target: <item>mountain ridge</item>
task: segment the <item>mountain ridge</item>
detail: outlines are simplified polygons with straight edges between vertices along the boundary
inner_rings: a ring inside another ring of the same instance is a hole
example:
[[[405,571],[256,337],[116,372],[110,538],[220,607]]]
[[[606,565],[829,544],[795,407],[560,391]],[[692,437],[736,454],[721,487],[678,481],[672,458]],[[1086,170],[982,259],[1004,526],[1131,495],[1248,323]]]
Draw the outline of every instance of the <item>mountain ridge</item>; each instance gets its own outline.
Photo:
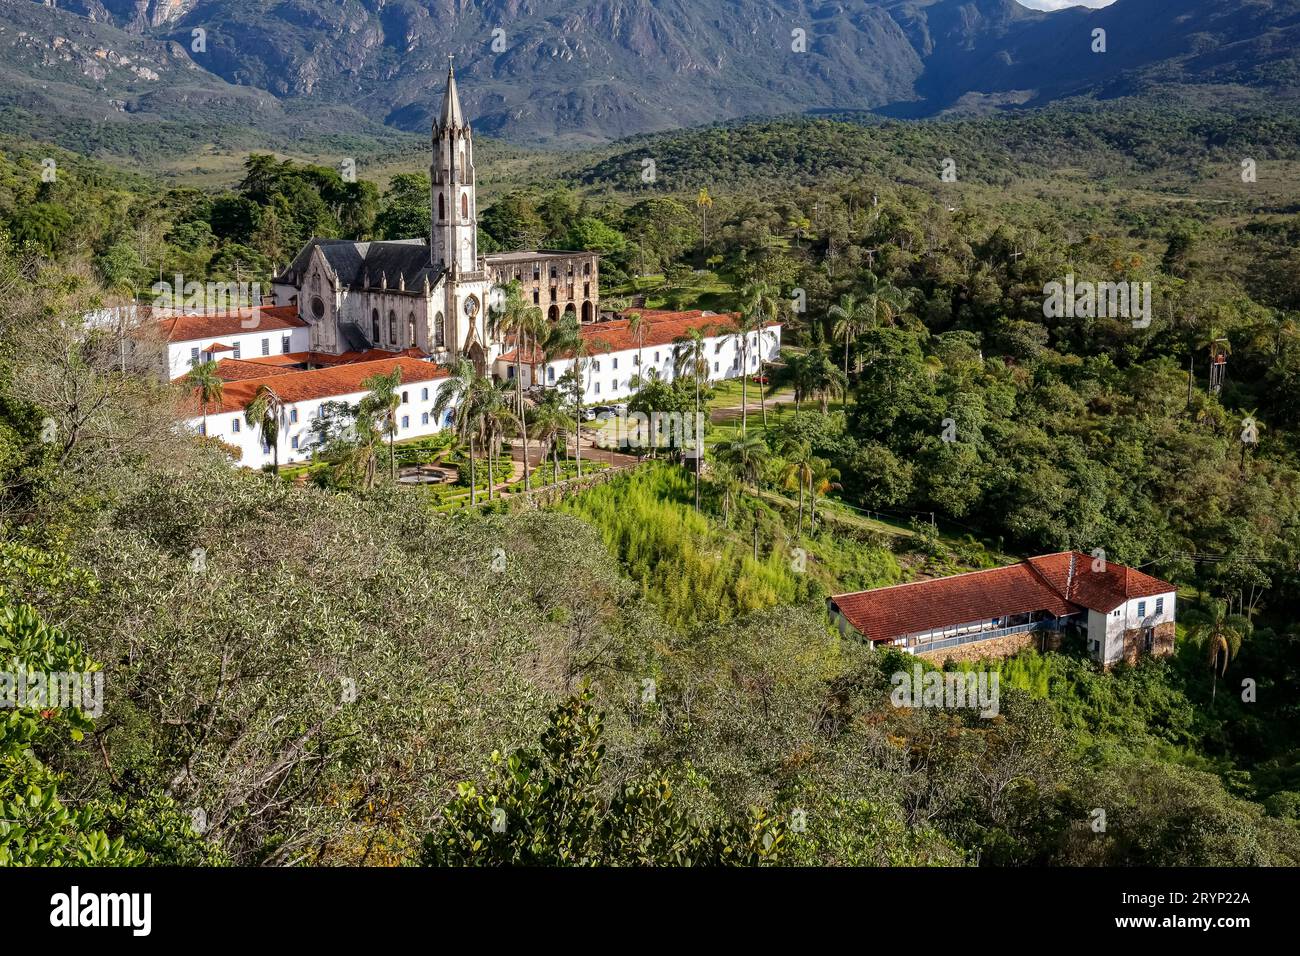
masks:
[[[39,102],[61,55],[32,56],[14,39],[29,20],[28,38],[68,30],[73,17],[109,52],[62,78],[68,103],[46,103],[44,108],[78,110],[98,97],[120,112],[154,116],[188,109],[238,122],[241,109],[256,126],[278,110],[294,111],[305,124],[326,110],[340,110],[333,123],[425,131],[438,100],[449,54],[454,54],[467,110],[479,131],[532,144],[582,144],[754,115],[853,109],[916,117],[1049,103],[1070,96],[1118,97],[1160,88],[1236,86],[1294,91],[1300,84],[1300,0],[1120,0],[1102,9],[1032,10],[1013,0],[690,0],[352,0],[344,5],[308,0],[65,0],[57,11],[30,0],[0,0],[0,70],[7,82],[4,105]],[[114,52],[159,75],[106,77]],[[1106,52],[1092,52],[1095,28],[1106,30]]]

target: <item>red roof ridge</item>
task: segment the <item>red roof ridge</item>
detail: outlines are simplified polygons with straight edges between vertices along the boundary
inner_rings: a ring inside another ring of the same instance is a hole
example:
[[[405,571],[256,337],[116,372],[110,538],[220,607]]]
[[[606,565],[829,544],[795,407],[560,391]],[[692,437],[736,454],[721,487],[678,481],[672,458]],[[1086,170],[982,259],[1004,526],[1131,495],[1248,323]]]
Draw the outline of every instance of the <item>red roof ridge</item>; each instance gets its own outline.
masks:
[[[841,597],[849,597],[866,593],[881,593],[916,585],[921,585],[939,581],[950,581],[975,575],[1007,570],[1016,567],[1021,561],[1012,564],[980,569],[954,574],[923,578],[875,588],[870,588],[859,591],[831,595],[831,600]]]

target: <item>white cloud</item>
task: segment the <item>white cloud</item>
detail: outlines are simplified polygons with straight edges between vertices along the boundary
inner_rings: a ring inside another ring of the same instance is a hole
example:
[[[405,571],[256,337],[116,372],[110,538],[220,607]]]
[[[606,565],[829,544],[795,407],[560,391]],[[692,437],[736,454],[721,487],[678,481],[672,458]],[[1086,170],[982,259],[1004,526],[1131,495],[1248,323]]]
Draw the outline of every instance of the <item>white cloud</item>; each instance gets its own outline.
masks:
[[[1021,5],[1033,9],[1047,11],[1059,10],[1073,6],[1084,6],[1092,8],[1099,8],[1108,6],[1116,0],[1017,0]]]

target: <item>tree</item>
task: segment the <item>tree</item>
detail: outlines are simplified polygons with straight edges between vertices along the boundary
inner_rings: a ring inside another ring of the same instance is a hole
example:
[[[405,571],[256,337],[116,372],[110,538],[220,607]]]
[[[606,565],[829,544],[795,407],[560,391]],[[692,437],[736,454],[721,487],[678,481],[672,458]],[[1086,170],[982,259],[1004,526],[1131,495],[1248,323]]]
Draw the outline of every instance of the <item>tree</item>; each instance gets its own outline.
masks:
[[[500,307],[494,310],[493,318],[495,327],[499,335],[513,341],[516,358],[515,365],[516,408],[518,419],[518,430],[523,442],[523,459],[525,492],[531,489],[526,401],[523,393],[522,368],[524,351],[535,348],[548,327],[544,314],[540,308],[526,303],[519,280],[512,280],[502,288],[503,296]]]
[[[1208,620],[1194,625],[1188,630],[1188,637],[1191,643],[1202,650],[1206,657],[1212,673],[1212,705],[1215,698],[1218,677],[1225,675],[1230,660],[1237,655],[1249,625],[1245,619],[1228,613],[1226,603],[1217,601]]]
[[[750,436],[743,433],[739,436],[719,441],[715,446],[714,451],[715,457],[733,469],[740,481],[750,485],[756,498],[758,491],[757,485],[764,467],[770,458],[770,450],[765,440],[758,435]],[[753,548],[755,561],[758,556],[758,511],[757,506],[754,510],[753,533]]]
[[[783,450],[786,457],[786,462],[782,471],[782,480],[786,488],[796,487],[798,491],[798,516],[797,533],[802,537],[803,531],[805,488],[811,488],[813,477],[812,463],[814,459],[810,443],[800,440],[790,440],[785,443]]]
[[[700,477],[703,466],[705,448],[703,430],[703,418],[701,410],[701,386],[709,380],[709,361],[707,350],[706,330],[692,327],[685,335],[675,339],[674,368],[674,380],[678,381],[684,378],[692,382],[694,387],[694,408],[696,425],[694,471],[694,506],[697,512],[700,508]]]
[[[769,283],[761,281],[750,281],[741,291],[742,313],[750,317],[746,324],[753,330],[758,354],[758,371],[760,395],[760,402],[764,428],[767,424],[765,397],[767,388],[763,382],[765,365],[764,342],[771,334],[768,330],[768,325],[777,320],[782,303],[775,290]],[[744,379],[742,379],[742,406],[744,403]],[[748,371],[747,362],[742,362],[746,366],[742,371],[747,377]],[[745,415],[742,408],[742,422]]]
[[[207,434],[207,416],[209,404],[218,403],[222,400],[224,389],[224,381],[217,373],[217,361],[210,360],[195,365],[187,375],[187,379],[197,392],[201,405],[203,420],[203,434]]]
[[[258,430],[262,437],[264,443],[271,447],[273,455],[273,472],[278,478],[279,472],[278,451],[280,428],[285,406],[278,394],[270,385],[262,383],[244,409],[244,417],[249,426]]]
[[[553,466],[553,484],[559,482],[559,452],[558,437],[574,426],[573,418],[565,410],[558,390],[547,390],[539,403],[535,406],[531,422],[535,434],[539,441],[549,443]]]
[[[401,403],[401,398],[398,391],[402,381],[401,369],[399,367],[386,374],[375,374],[363,380],[362,387],[367,389],[367,393],[359,404],[359,417],[366,417],[379,423],[379,429],[388,439],[390,458],[390,480],[396,482],[395,439],[397,431],[397,411]]]
[[[458,785],[458,796],[442,809],[442,826],[424,840],[422,862],[434,866],[751,866],[777,862],[785,840],[783,824],[759,810],[752,810],[748,820],[698,824],[676,798],[667,774],[652,771],[616,789],[611,797],[602,792],[604,716],[594,708],[586,691],[555,707],[535,749],[518,749],[507,758],[493,754],[494,778],[480,789],[469,782]]]
[[[837,340],[842,340],[844,348],[843,359],[843,372],[845,384],[845,401],[847,405],[847,386],[849,375],[850,346],[857,337],[866,327],[872,313],[868,303],[859,300],[854,293],[843,294],[838,303],[829,307],[828,315],[835,320],[833,328],[832,337]]]
[[[570,395],[575,407],[574,421],[575,439],[574,455],[576,463],[577,477],[581,478],[581,427],[585,386],[583,379],[584,369],[589,352],[589,345],[576,316],[568,312],[552,327],[546,341],[544,349],[548,362],[559,356],[572,357],[574,367],[565,376],[569,379]]]
[[[817,521],[816,506],[818,497],[822,496],[839,487],[840,472],[826,458],[814,457],[810,460],[810,468],[811,472],[809,484],[810,498],[810,530],[815,534]]]
[[[436,420],[442,421],[449,409],[453,412],[453,431],[456,436],[467,443],[470,469],[470,486],[471,506],[477,506],[476,455],[476,441],[482,429],[482,423],[478,401],[485,383],[469,360],[462,358],[452,368],[451,373],[439,390],[432,409],[432,414]]]

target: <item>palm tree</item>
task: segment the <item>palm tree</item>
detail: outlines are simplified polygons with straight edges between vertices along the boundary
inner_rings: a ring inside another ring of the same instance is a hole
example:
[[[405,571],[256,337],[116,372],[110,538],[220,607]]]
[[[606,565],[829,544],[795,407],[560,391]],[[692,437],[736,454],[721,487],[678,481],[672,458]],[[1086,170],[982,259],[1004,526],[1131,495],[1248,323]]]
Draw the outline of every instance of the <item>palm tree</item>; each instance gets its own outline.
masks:
[[[758,435],[750,436],[743,433],[739,436],[725,439],[715,444],[715,457],[730,467],[740,481],[751,486],[756,498],[758,493],[758,480],[770,457],[770,449],[765,440]],[[758,556],[758,511],[755,507],[753,527],[753,548],[755,561]]]
[[[854,293],[846,293],[840,297],[839,303],[831,306],[827,312],[835,321],[832,334],[834,339],[844,341],[843,371],[845,383],[844,399],[847,406],[847,385],[849,374],[850,345],[868,326],[868,322],[874,313],[874,306],[859,300]]]
[[[548,324],[542,311],[539,307],[528,304],[524,298],[519,280],[512,280],[502,288],[503,297],[500,307],[493,311],[493,321],[498,337],[514,339],[516,357],[515,366],[516,407],[518,418],[518,427],[523,445],[524,486],[526,491],[531,487],[526,405],[522,383],[523,352],[535,344],[548,329]]]
[[[810,395],[808,386],[810,363],[805,352],[786,353],[785,360],[787,373],[793,387],[796,414],[800,410],[802,401]]]
[[[797,487],[799,498],[797,533],[802,536],[804,508],[805,488],[811,486],[813,478],[812,462],[815,460],[809,442],[793,439],[786,442],[783,450],[786,456],[786,462],[782,472],[782,480],[785,488]]]
[[[390,456],[390,480],[396,482],[395,445],[395,437],[397,430],[397,410],[402,402],[398,390],[402,380],[401,368],[397,367],[387,374],[376,374],[364,379],[361,385],[369,391],[360,402],[358,418],[369,418],[382,423],[381,432],[387,436]]]
[[[640,311],[628,312],[628,329],[638,344],[637,369],[638,376],[643,373],[643,350],[644,340],[649,324]]]
[[[224,381],[217,373],[218,362],[210,360],[194,366],[188,374],[187,379],[196,390],[201,403],[203,422],[203,434],[207,435],[206,420],[209,405],[221,402],[224,390]]]
[[[1228,614],[1226,606],[1223,602],[1216,602],[1211,619],[1189,628],[1188,639],[1204,651],[1212,672],[1212,705],[1217,691],[1217,678],[1225,674],[1231,658],[1236,656],[1249,626],[1248,622],[1239,616]]]
[[[580,446],[584,388],[583,374],[585,362],[589,354],[588,340],[581,334],[581,328],[575,315],[567,312],[551,329],[544,346],[548,361],[557,356],[572,356],[574,364],[572,374],[572,397],[575,407],[574,423],[575,437],[575,456],[577,477],[581,477],[581,450]]]
[[[470,484],[471,506],[477,505],[476,460],[475,434],[481,423],[477,419],[476,399],[481,390],[483,381],[470,361],[462,358],[452,366],[451,373],[437,393],[432,412],[436,420],[442,420],[449,408],[454,411],[453,432],[459,439],[468,442],[468,458],[470,466]]]
[[[278,443],[280,424],[284,414],[284,403],[272,387],[264,383],[258,387],[253,397],[245,407],[244,416],[247,423],[259,431],[265,444],[271,447],[273,454],[273,473],[278,477],[279,472],[278,453]]]
[[[700,510],[700,475],[703,465],[704,443],[701,409],[701,384],[708,381],[709,367],[705,329],[694,328],[675,340],[674,369],[674,379],[689,377],[694,382],[695,400],[695,420],[698,426],[695,438],[694,498],[696,512]]]
[[[820,402],[822,412],[827,414],[831,396],[847,387],[847,381],[839,367],[832,361],[825,346],[817,346],[806,353],[805,384],[808,397],[817,398]]]
[[[1259,421],[1257,412],[1254,408],[1243,414],[1242,419],[1243,426],[1240,437],[1241,445],[1241,467],[1244,471],[1247,452],[1258,443],[1258,432],[1264,430],[1264,424]]]
[[[573,426],[573,420],[565,410],[559,393],[554,390],[547,390],[542,399],[534,408],[531,424],[539,441],[550,443],[553,466],[553,484],[559,483],[559,460],[558,437]]]
[[[766,387],[762,382],[765,363],[763,344],[765,338],[771,335],[767,330],[768,324],[777,320],[781,306],[781,302],[771,285],[763,281],[751,281],[744,286],[741,292],[742,312],[750,317],[747,326],[755,332],[758,352],[758,375],[760,379],[760,401],[764,426],[767,427],[766,407],[765,403]],[[742,378],[742,406],[744,405],[744,382]],[[748,373],[747,360],[743,372]],[[742,408],[742,421],[745,413]]]
[[[476,391],[475,412],[486,448],[489,465],[488,500],[492,500],[496,481],[495,472],[503,439],[512,429],[518,431],[522,426],[522,421],[515,412],[513,398],[514,386],[508,381],[494,382],[484,377],[479,379]]]
[[[814,457],[810,461],[811,473],[809,485],[810,505],[810,533],[816,533],[816,503],[819,496],[823,496],[832,490],[840,488],[839,480],[841,476],[839,470],[833,467],[827,459]]]

